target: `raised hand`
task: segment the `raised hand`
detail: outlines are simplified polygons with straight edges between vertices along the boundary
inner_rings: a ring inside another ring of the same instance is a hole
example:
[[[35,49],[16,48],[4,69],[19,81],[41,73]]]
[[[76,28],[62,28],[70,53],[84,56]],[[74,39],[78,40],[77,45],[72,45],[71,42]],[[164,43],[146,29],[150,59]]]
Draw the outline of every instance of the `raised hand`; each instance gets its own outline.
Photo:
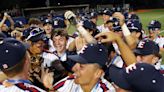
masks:
[[[115,12],[113,15],[113,17],[117,18],[118,20],[119,18],[119,23],[121,27],[125,22],[125,18],[123,14],[119,12]]]
[[[103,43],[116,41],[119,37],[118,35],[113,32],[109,31],[110,32],[106,32],[100,33],[94,37],[97,39],[97,40]]]

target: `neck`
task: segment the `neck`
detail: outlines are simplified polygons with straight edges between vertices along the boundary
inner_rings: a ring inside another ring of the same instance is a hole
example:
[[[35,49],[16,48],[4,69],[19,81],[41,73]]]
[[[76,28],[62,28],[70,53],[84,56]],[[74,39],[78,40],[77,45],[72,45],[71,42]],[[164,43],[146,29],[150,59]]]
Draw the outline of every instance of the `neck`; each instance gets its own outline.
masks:
[[[23,80],[27,80],[28,79],[26,75],[23,73],[19,73],[21,74],[18,74],[15,76],[11,78],[8,79],[15,80],[21,80],[19,79]]]
[[[58,52],[57,50],[57,52],[58,56],[62,56],[63,54],[64,52],[65,54],[65,50],[61,51]]]
[[[91,92],[94,86],[97,84],[98,80],[95,81],[94,79],[93,81],[86,85],[85,83],[85,85],[81,85],[81,89],[82,88],[84,92]]]
[[[47,33],[46,36],[49,38],[51,38],[51,33]]]

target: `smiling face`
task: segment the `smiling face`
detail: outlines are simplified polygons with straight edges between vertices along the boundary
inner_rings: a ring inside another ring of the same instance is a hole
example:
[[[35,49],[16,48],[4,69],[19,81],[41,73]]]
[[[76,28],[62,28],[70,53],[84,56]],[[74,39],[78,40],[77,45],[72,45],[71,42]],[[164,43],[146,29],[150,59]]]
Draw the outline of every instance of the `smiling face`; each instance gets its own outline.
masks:
[[[74,67],[75,68],[74,72],[75,70],[75,74],[76,78],[75,76],[75,82],[76,84],[80,84],[81,86],[93,84],[97,82],[102,74],[102,70],[98,67],[100,66],[96,64],[82,64],[76,63]]]
[[[103,20],[105,24],[110,18],[110,16],[108,15],[103,14]]]
[[[160,32],[160,30],[155,30],[157,31],[153,30],[149,30],[149,36],[153,38],[155,38]]]
[[[45,24],[44,27],[43,27],[46,33],[46,34],[50,34],[52,30],[52,24]]]
[[[65,36],[57,35],[58,36],[53,36],[53,40],[52,38],[53,42],[53,44],[57,51],[57,52],[62,53],[66,50],[66,48],[67,40]]]

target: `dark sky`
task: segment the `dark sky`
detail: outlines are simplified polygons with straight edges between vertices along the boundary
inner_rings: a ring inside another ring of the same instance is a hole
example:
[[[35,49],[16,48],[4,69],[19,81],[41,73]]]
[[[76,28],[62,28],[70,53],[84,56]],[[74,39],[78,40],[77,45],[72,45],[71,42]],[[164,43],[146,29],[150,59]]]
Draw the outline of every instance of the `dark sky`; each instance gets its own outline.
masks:
[[[43,7],[45,6],[45,1],[47,0],[1,0],[0,7],[0,9],[7,8],[12,8],[12,6],[15,6],[17,4],[21,7]],[[60,3],[61,5],[65,5],[80,4],[97,4],[106,3],[104,4],[115,2],[119,3],[119,2],[123,0],[50,0],[50,5],[55,6],[53,5],[57,5],[57,3]]]
[[[117,4],[122,4],[123,2],[124,1],[127,3],[129,3],[129,2],[135,6],[139,7],[141,6],[146,7],[144,6],[153,7],[157,7],[164,6],[164,0],[155,0],[157,2],[154,2],[154,0],[54,0],[50,0],[50,5],[53,6],[58,4],[56,3],[60,3],[62,5],[70,5],[85,4],[89,4],[93,5],[100,4],[108,4],[112,3]],[[45,3],[46,0],[1,0],[0,6],[0,10],[7,9],[5,8],[10,8],[10,9],[17,4],[19,7],[24,8],[40,7],[44,7],[46,6]]]

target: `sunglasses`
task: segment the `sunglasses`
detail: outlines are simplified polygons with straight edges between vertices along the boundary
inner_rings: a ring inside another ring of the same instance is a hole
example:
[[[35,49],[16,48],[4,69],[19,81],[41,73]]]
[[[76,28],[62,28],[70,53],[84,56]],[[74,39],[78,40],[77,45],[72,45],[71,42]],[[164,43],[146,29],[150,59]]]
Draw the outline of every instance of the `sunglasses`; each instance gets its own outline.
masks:
[[[28,40],[32,37],[33,37],[41,34],[45,31],[39,28],[34,28],[30,33],[30,34],[27,38],[26,40]]]

